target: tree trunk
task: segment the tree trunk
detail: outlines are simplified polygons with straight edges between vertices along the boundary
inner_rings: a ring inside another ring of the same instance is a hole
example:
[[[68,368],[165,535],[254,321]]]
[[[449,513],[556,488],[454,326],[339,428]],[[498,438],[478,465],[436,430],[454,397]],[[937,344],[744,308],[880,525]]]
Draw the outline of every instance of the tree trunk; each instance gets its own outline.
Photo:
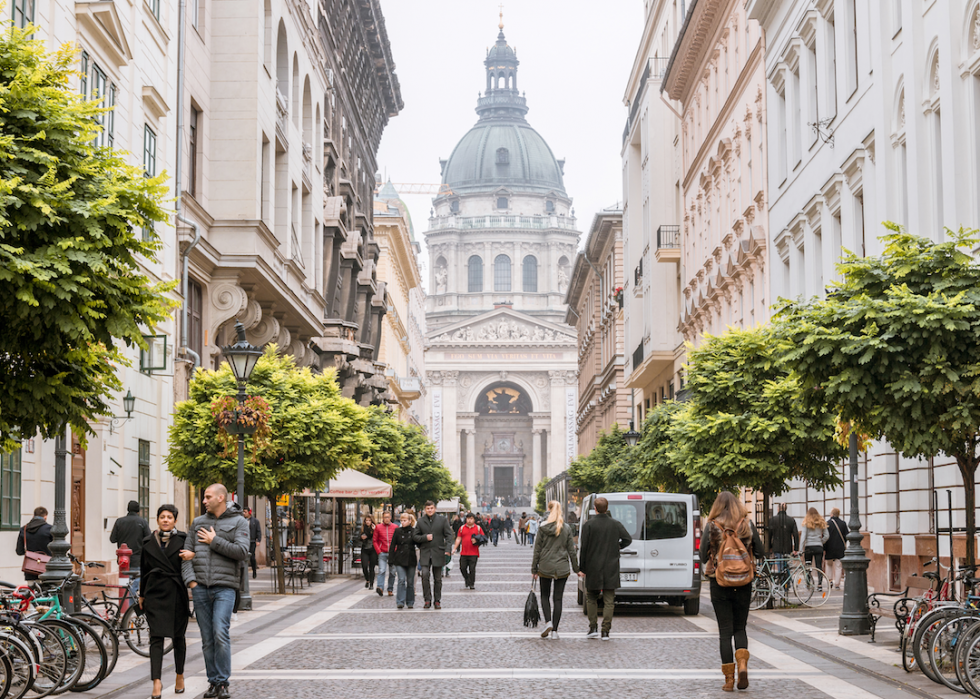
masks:
[[[771,513],[771,497],[768,490],[763,490],[763,512],[761,525],[763,530],[760,534],[765,548],[766,553],[770,550],[771,546],[769,531],[769,525]]]
[[[278,508],[276,504],[277,496],[271,494],[270,499],[272,503],[272,539],[273,555],[276,567],[276,582],[277,594],[285,594],[286,589],[285,584],[285,578],[283,564],[283,557],[280,542],[280,528]]]
[[[966,554],[966,565],[971,567],[976,561],[976,487],[975,480],[978,461],[975,455],[975,449],[971,449],[970,453],[957,457],[957,461],[963,482],[965,501]],[[952,550],[949,555],[953,558]]]

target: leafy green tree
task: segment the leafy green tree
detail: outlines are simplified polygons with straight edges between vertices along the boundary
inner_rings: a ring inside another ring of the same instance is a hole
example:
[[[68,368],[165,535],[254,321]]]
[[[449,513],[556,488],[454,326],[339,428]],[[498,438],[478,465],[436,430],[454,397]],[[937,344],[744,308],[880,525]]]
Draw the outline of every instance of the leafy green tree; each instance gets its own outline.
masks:
[[[895,224],[885,224],[891,232],[881,237],[886,246],[881,256],[860,258],[849,253],[837,268],[842,278],[824,300],[785,303],[778,313],[776,325],[787,360],[802,377],[807,392],[839,407],[842,421],[853,423],[858,431],[873,438],[884,438],[905,455],[926,458],[947,454],[955,459],[963,481],[965,500],[967,565],[975,563],[976,505],[976,476],[980,438],[980,275],[980,265],[967,253],[980,243],[976,230],[946,231],[946,242],[939,243],[908,233]]]
[[[584,489],[591,493],[604,492],[606,488],[606,480],[608,471],[627,451],[629,447],[625,440],[624,433],[615,423],[610,430],[601,433],[595,447],[587,454],[576,457],[569,466],[568,471],[571,485],[576,488]]]
[[[694,492],[704,494],[747,487],[769,494],[783,493],[794,478],[820,490],[839,485],[838,464],[846,452],[835,438],[838,411],[811,387],[804,386],[778,350],[771,329],[767,326],[749,330],[732,329],[720,336],[707,336],[701,346],[688,352],[688,385],[690,397],[671,417],[669,454],[675,469]],[[666,477],[669,469],[651,464],[650,473]]]
[[[42,40],[31,39],[34,28],[19,29],[6,22],[0,35],[0,328],[0,406],[0,450],[11,448],[15,442],[40,432],[45,439],[62,433],[67,423],[78,434],[90,433],[89,421],[112,414],[107,401],[121,386],[114,368],[124,362],[121,345],[146,347],[142,334],[165,320],[172,306],[165,296],[175,283],[153,284],[140,268],[139,257],[153,260],[161,242],[152,231],[153,222],[167,219],[160,203],[165,195],[165,175],[147,179],[141,168],[127,164],[124,154],[92,143],[100,130],[97,119],[106,112],[96,101],[85,101],[73,88],[75,50],[66,46],[49,55]],[[147,241],[134,232],[145,227],[150,231]]]
[[[458,483],[453,479],[451,474],[438,458],[436,446],[417,425],[401,425],[405,442],[399,477],[393,488],[393,504],[414,507],[418,513],[427,500],[438,501],[448,499],[456,495]]]
[[[314,375],[309,368],[297,368],[292,357],[278,355],[276,345],[269,345],[255,366],[247,388],[249,395],[261,397],[268,403],[271,412],[263,420],[268,428],[246,437],[245,488],[247,494],[264,496],[274,503],[276,496],[324,486],[333,475],[345,468],[359,469],[373,449],[366,432],[369,412],[341,395],[332,371]],[[214,407],[237,393],[237,385],[229,366],[224,363],[217,371],[199,370],[190,383],[188,400],[177,404],[170,433],[170,449],[165,461],[171,474],[201,488],[218,481],[233,491],[237,488],[237,447],[227,447],[228,441],[220,432]],[[275,558],[279,564],[279,587],[284,591],[279,538],[274,530],[272,538]],[[278,529],[278,517],[273,516],[273,528]]]
[[[393,485],[397,482],[401,474],[406,439],[402,423],[393,415],[387,413],[379,406],[367,407],[368,419],[366,430],[370,443],[367,456],[361,470],[373,477]]]
[[[538,514],[544,514],[547,510],[546,486],[548,482],[548,478],[543,478],[536,486],[535,489],[535,509]]]

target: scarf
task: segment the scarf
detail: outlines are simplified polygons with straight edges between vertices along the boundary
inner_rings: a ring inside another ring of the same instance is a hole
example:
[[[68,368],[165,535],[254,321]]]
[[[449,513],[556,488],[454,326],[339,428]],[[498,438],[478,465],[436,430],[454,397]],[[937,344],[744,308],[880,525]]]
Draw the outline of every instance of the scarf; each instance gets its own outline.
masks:
[[[166,548],[168,546],[170,538],[176,530],[172,528],[172,530],[166,531],[159,530],[160,542],[162,548]]]

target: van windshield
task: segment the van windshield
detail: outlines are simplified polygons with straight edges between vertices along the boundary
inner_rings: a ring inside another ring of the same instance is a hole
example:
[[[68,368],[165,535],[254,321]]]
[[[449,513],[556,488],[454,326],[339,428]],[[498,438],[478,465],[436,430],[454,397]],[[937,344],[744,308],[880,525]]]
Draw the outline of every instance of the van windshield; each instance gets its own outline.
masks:
[[[625,502],[609,502],[609,511],[612,517],[622,523],[633,540],[660,540],[686,537],[688,532],[687,503],[678,501],[629,501]]]

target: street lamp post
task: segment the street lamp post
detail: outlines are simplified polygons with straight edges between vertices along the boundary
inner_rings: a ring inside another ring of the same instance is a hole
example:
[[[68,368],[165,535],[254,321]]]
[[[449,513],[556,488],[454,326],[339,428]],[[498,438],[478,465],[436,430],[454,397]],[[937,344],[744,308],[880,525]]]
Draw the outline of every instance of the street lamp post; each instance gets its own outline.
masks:
[[[261,349],[253,346],[247,340],[242,322],[236,322],[235,327],[237,338],[236,343],[221,349],[233,371],[238,387],[237,399],[241,409],[247,397],[246,384],[258,360],[262,355]],[[244,471],[245,437],[246,431],[239,422],[236,415],[235,426],[238,438],[238,460],[236,498],[240,506],[244,507],[245,503]],[[244,578],[244,584],[239,604],[239,610],[248,611],[252,610],[252,600],[249,589],[248,574]]]
[[[629,431],[625,433],[624,438],[629,447],[635,447],[638,443],[642,435],[635,430],[633,421],[631,420],[629,424]]]
[[[324,541],[322,537],[321,510],[321,504],[320,489],[318,485],[315,491],[315,515],[313,524],[312,535],[310,542],[310,549],[315,558],[316,563],[315,568],[311,573],[310,578],[311,582],[322,583],[326,581],[326,575],[323,563],[323,557]]]
[[[44,573],[40,575],[40,580],[47,585],[57,585],[72,574],[73,568],[67,554],[71,547],[70,543],[67,539],[69,532],[66,513],[66,462],[69,451],[66,444],[65,427],[55,439],[55,486],[54,519],[51,531],[52,539],[48,546],[51,556]],[[74,609],[67,603],[72,591],[67,589],[62,596],[61,602],[69,609]]]
[[[848,523],[849,533],[847,537],[848,545],[842,560],[845,577],[843,609],[839,619],[839,635],[864,635],[870,633],[870,621],[867,600],[867,570],[870,562],[862,545],[861,523],[859,517],[858,490],[858,440],[852,424],[849,439],[850,473],[850,515]]]

